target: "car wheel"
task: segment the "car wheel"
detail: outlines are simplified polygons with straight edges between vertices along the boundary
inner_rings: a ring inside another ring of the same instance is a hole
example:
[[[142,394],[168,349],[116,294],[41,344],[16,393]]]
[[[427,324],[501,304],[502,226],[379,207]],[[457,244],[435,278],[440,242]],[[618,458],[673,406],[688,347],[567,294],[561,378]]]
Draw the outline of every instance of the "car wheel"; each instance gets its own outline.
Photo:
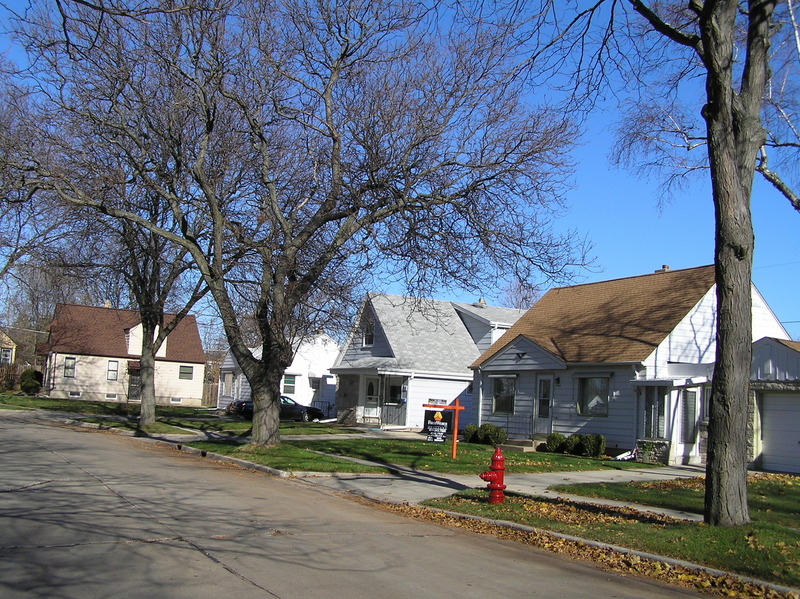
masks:
[[[305,410],[301,415],[301,420],[304,422],[309,422],[310,420],[308,413]]]

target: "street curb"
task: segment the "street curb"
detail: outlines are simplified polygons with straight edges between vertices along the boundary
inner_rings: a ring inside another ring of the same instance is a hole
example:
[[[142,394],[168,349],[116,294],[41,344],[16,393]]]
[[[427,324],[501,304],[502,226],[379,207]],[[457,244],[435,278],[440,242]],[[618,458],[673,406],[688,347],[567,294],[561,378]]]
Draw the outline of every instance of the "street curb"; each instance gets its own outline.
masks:
[[[743,583],[761,586],[787,595],[800,593],[800,589],[778,585],[773,583],[681,560],[614,545],[573,536],[549,530],[532,527],[512,522],[481,517],[442,509],[422,506],[429,510],[445,514],[452,517],[482,522],[525,532],[549,535],[553,537],[601,549],[610,550],[625,555],[631,555],[648,560],[685,568],[695,571],[703,572],[713,576],[728,577],[736,579]]]
[[[160,440],[151,438],[153,441],[173,446],[179,450],[179,451],[206,458],[206,457],[217,461],[231,463],[246,468],[269,474],[281,478],[293,478],[297,475],[295,473],[281,470],[235,458],[186,446],[181,443]]]

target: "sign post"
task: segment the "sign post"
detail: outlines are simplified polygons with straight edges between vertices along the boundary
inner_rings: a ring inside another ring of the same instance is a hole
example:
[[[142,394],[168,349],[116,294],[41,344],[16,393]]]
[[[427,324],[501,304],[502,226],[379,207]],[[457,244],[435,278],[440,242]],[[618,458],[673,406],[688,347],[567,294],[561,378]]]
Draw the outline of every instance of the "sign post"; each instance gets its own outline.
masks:
[[[457,397],[452,405],[423,404],[423,407],[439,410],[453,410],[453,428],[451,458],[455,460],[457,453],[458,421],[459,412],[465,409],[465,407],[460,405],[460,401]],[[436,440],[431,438],[440,434],[442,435],[445,433],[438,431],[431,431],[429,428],[429,440]]]

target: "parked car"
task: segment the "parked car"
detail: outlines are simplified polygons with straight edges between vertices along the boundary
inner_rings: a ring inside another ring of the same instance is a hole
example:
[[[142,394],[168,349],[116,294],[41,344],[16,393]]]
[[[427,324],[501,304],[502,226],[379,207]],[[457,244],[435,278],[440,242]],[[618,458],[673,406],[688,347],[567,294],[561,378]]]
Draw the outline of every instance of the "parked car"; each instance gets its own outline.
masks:
[[[323,420],[325,416],[322,410],[311,406],[305,406],[286,396],[281,396],[280,413],[280,420],[293,421],[301,421],[305,422]],[[254,409],[252,400],[241,400],[233,402],[226,408],[226,412],[231,415],[237,415],[248,419],[252,419]]]

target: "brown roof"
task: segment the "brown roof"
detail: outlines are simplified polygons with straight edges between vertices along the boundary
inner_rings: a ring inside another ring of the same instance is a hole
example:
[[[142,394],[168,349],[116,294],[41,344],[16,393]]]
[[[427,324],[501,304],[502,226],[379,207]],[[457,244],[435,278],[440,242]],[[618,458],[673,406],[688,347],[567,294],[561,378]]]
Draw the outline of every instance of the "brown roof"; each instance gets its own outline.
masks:
[[[58,304],[51,324],[48,342],[43,346],[44,351],[125,358],[134,358],[140,356],[140,348],[131,348],[134,353],[128,353],[125,331],[139,325],[141,321],[138,311],[64,304]],[[194,316],[186,315],[169,336],[167,342],[166,357],[156,359],[179,362],[205,363],[205,356]],[[173,315],[165,315],[165,319],[171,319]]]
[[[666,270],[647,275],[553,289],[548,292],[471,366],[478,367],[520,336],[527,338],[563,361],[570,363],[614,363],[643,361],[714,285],[714,266],[705,266],[674,271]]]

